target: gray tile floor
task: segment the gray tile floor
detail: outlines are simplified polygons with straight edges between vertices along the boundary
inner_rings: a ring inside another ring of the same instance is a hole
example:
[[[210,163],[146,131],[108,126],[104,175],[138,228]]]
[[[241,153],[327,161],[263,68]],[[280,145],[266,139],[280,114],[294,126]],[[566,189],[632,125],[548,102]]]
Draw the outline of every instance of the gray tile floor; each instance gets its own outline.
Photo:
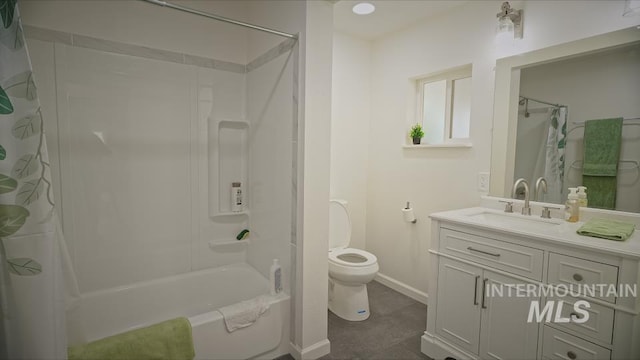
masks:
[[[368,288],[371,316],[367,320],[360,322],[351,322],[342,319],[328,311],[328,337],[331,343],[331,353],[320,359],[325,360],[350,359],[392,359],[403,360],[430,359],[420,352],[420,338],[426,328],[426,306],[375,281],[368,284]],[[282,360],[292,359],[291,356],[278,358]]]

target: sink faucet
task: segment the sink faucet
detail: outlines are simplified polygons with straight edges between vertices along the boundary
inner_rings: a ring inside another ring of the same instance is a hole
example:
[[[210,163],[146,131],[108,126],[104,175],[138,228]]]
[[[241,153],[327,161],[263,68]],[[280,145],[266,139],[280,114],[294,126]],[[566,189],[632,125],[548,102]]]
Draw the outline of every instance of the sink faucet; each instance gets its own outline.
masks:
[[[534,196],[534,201],[539,201],[538,197],[540,194],[540,189],[542,189],[542,193],[545,194],[547,193],[547,184],[546,180],[542,177],[538,178],[535,185]]]
[[[530,199],[529,198],[529,186],[527,181],[523,178],[520,178],[515,181],[512,192],[512,197],[515,198],[516,191],[518,187],[519,187],[521,183],[524,187],[525,193],[525,201],[524,206],[522,209],[522,214],[525,215],[531,215],[531,209],[529,203]]]

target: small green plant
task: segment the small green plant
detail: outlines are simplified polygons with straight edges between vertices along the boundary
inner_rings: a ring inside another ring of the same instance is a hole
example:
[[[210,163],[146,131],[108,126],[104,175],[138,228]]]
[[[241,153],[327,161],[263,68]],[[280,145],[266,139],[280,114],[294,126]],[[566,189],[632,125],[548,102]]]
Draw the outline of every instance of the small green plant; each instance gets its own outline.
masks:
[[[414,139],[421,139],[425,135],[422,127],[420,124],[416,124],[411,128],[410,137]]]

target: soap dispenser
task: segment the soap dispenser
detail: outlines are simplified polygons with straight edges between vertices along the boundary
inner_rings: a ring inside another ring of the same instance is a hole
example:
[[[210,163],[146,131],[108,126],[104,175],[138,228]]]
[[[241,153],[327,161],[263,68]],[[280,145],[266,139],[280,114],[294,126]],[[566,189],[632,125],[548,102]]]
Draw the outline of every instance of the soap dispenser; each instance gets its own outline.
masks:
[[[588,204],[587,193],[586,194],[587,187],[583,186],[579,186],[577,187],[578,191],[577,196],[578,194],[578,199],[579,207],[587,207]]]
[[[579,203],[578,199],[579,199],[577,192],[578,188],[569,188],[570,194],[569,192],[568,198],[565,204],[565,220],[569,222],[575,222],[579,221]]]

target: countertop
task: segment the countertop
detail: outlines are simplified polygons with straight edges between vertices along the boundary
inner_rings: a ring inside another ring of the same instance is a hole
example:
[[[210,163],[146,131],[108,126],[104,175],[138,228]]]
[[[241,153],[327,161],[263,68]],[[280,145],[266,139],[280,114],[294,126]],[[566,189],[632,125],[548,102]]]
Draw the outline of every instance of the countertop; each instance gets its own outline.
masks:
[[[511,214],[506,214],[501,210],[484,207],[472,207],[463,209],[434,213],[429,216],[433,219],[508,234],[512,234],[559,244],[573,246],[634,259],[640,258],[640,230],[636,224],[636,229],[630,238],[624,241],[617,241],[578,235],[576,231],[583,225],[583,221],[572,223],[559,219],[540,219],[539,215],[524,216],[517,213]],[[498,222],[487,221],[480,216],[474,216],[483,213],[510,217],[518,224],[502,224]],[[536,222],[545,222],[538,226]],[[533,220],[529,225],[526,220]]]

